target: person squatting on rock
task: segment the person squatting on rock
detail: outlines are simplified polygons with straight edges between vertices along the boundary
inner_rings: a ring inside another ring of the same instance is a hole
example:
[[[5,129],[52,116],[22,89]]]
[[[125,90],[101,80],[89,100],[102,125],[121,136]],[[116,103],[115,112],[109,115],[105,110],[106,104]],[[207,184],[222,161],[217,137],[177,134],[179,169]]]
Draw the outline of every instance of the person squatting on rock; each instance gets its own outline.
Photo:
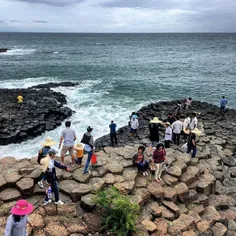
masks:
[[[148,176],[148,171],[147,173],[148,166],[148,162],[149,161],[145,160],[144,154],[145,148],[144,146],[139,146],[138,148],[138,152],[136,153],[132,156],[133,164],[137,166],[140,171],[141,169],[143,176]]]
[[[84,150],[88,155],[83,174],[91,173],[88,170],[91,159],[93,154],[95,150],[93,137],[91,133],[92,133],[93,128],[89,126],[88,125],[87,131],[83,136],[81,140],[81,143],[85,144],[84,149]]]
[[[173,140],[174,144],[175,144],[179,145],[180,143],[180,136],[183,129],[183,123],[180,121],[179,116],[176,116],[176,121],[172,124],[173,136]]]
[[[190,153],[192,150],[192,154],[191,156],[192,158],[196,157],[197,150],[196,141],[196,135],[200,136],[201,132],[201,131],[196,128],[192,130],[190,130],[190,132],[187,142],[187,153]]]
[[[163,143],[158,143],[156,147],[156,149],[153,154],[153,157],[152,162],[154,162],[156,166],[155,175],[155,181],[159,183],[161,180],[161,176],[164,164],[164,162],[166,162],[167,161],[166,152],[164,148],[164,147]]]
[[[170,147],[170,143],[172,139],[172,129],[169,122],[167,122],[166,125],[165,134],[164,138],[165,142],[165,148],[169,148]]]
[[[113,122],[115,121],[111,121],[111,124],[109,125],[110,131],[110,137],[112,146],[114,146],[114,140],[116,145],[117,145],[116,128],[116,123]]]
[[[48,151],[52,148],[50,147],[56,144],[56,143],[52,138],[48,137],[47,137],[45,141],[45,142],[42,143],[43,148],[40,149],[38,153],[38,157],[37,161],[40,165],[41,163],[41,159],[45,158],[48,153]],[[45,176],[45,172],[47,168],[46,166],[42,166],[42,172],[39,177],[38,185],[42,188],[44,188],[44,181],[46,180]]]
[[[150,139],[153,143],[155,141],[159,142],[159,131],[162,121],[159,120],[158,117],[154,117],[153,120],[150,121],[149,126],[150,135]]]
[[[191,130],[195,129],[196,127],[197,129],[198,118],[197,120],[196,114],[194,111],[191,115],[190,123],[189,128]]]
[[[33,229],[34,226],[29,220],[27,216],[28,215],[33,211],[33,205],[28,202],[25,200],[18,200],[15,205],[11,210],[11,214],[8,218],[6,224],[4,236],[27,236],[27,235],[26,227],[28,223]]]
[[[76,152],[75,163],[79,165],[79,168],[82,167],[82,161],[84,154],[84,148],[83,144],[79,143],[78,142],[75,146],[75,148],[74,148]]]
[[[53,149],[50,149],[48,152],[47,156],[41,160],[41,164],[47,167],[46,171],[45,172],[45,176],[47,181],[51,187],[52,191],[52,193],[54,193],[55,198],[55,202],[53,202],[57,205],[61,205],[65,204],[59,199],[59,190],[55,167],[57,167],[61,169],[66,169],[64,170],[71,171],[66,167],[68,166],[63,165],[58,162],[54,160],[54,156],[55,157],[57,152]],[[44,205],[50,204],[52,200],[48,198],[48,194],[46,194],[45,197],[44,201]]]
[[[64,165],[64,158],[68,150],[71,156],[71,165],[74,166],[74,142],[76,139],[76,135],[74,130],[70,128],[71,124],[71,122],[70,121],[66,121],[65,126],[67,127],[62,131],[59,146],[59,150],[61,147],[62,141],[64,141],[63,144],[61,152],[61,164]]]
[[[220,101],[220,111],[223,116],[225,113],[226,106],[228,103],[227,99],[225,99],[225,96],[222,96],[222,99]]]
[[[137,136],[137,130],[139,126],[139,122],[137,118],[136,119],[134,115],[133,115],[130,122],[131,127],[130,131],[130,135],[131,137],[136,136]]]

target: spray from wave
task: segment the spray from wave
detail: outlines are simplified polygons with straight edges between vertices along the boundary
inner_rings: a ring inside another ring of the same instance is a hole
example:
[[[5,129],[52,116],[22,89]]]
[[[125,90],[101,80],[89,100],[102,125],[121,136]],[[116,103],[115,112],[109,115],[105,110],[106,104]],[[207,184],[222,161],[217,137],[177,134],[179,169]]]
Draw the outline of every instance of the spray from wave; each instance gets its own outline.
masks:
[[[16,49],[11,49],[6,52],[0,54],[0,55],[4,55],[8,56],[27,55],[35,53],[37,51],[34,49],[26,49],[14,48]]]

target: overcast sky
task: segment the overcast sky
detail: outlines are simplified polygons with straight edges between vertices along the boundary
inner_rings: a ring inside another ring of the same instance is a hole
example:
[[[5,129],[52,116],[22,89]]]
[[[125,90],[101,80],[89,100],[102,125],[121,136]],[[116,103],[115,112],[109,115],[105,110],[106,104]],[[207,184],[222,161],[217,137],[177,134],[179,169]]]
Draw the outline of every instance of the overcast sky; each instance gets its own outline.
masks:
[[[0,31],[46,32],[236,32],[236,0],[0,0]]]

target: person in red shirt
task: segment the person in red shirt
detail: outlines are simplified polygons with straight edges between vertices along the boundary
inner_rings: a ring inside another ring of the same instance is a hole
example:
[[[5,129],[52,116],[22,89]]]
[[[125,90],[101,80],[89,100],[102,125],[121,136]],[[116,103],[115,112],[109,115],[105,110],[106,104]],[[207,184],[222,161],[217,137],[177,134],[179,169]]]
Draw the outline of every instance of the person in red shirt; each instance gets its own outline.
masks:
[[[166,156],[166,152],[164,148],[164,144],[160,143],[158,143],[156,147],[156,149],[153,154],[153,157],[152,162],[154,162],[156,167],[155,174],[155,181],[159,183],[161,180],[161,176],[163,168],[163,165],[166,160],[167,160]]]

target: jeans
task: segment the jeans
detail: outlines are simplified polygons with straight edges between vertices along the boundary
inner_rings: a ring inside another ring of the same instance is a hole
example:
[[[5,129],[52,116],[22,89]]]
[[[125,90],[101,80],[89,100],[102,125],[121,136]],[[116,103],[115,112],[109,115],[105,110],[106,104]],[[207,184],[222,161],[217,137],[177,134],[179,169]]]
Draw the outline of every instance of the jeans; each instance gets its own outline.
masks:
[[[192,153],[192,158],[194,158],[196,156],[197,150],[196,146],[190,146],[188,145],[187,153],[190,153],[192,149],[193,152]]]
[[[52,193],[54,193],[55,198],[55,202],[59,201],[59,193],[58,182],[55,180],[51,183]],[[48,201],[49,199],[47,193],[45,196],[45,201]]]
[[[148,161],[146,160],[143,161],[145,162],[141,162],[137,163],[137,165],[138,169],[142,171],[143,172],[147,171],[148,167]]]
[[[173,142],[178,145],[180,144],[180,134],[177,134],[173,132]]]
[[[224,115],[225,111],[226,106],[221,106],[220,111],[222,115],[223,113]]]
[[[87,151],[88,155],[86,163],[84,170],[84,174],[86,174],[88,170],[89,165],[91,160],[91,158],[93,154],[93,150],[92,150],[88,152]]]
[[[110,133],[110,137],[112,146],[114,145],[114,140],[116,145],[117,144],[117,140],[116,133]]]

